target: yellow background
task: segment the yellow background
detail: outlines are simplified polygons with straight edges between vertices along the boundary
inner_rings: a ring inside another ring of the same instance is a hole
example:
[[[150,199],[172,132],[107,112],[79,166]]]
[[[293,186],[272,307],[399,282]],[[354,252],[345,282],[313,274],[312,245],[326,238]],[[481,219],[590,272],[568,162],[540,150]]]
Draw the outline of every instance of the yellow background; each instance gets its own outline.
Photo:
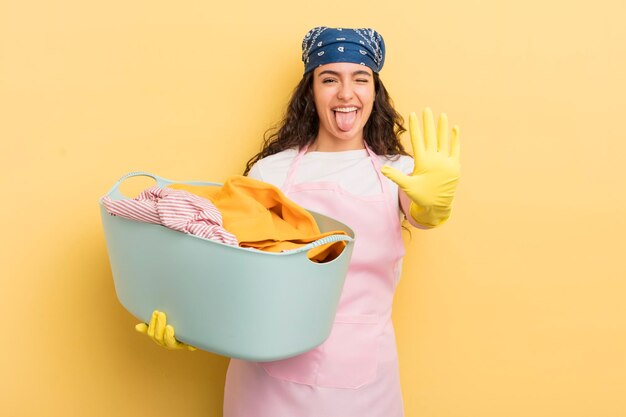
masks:
[[[381,74],[402,115],[428,105],[462,127],[463,174],[452,220],[441,229],[408,235],[405,268],[395,303],[395,318],[407,417],[626,417],[626,245],[625,90],[626,58],[626,3],[622,0],[583,2],[531,0],[516,2],[494,0],[310,2],[121,1],[95,2],[60,0],[55,2],[0,0],[0,229],[2,234],[0,290],[0,416],[219,416],[227,360],[211,353],[166,352],[132,330],[136,320],[116,301],[96,200],[125,172],[142,169],[173,179],[221,181],[242,171],[245,161],[258,150],[263,132],[278,120],[293,87],[301,75],[300,40],[315,25],[376,27],[387,42],[387,63]]]

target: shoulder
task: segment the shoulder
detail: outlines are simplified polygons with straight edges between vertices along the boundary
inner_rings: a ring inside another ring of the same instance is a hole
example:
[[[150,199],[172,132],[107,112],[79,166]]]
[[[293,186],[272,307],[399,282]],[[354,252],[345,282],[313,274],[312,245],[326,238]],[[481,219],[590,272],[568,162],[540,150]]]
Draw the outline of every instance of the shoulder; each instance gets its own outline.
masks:
[[[275,182],[274,179],[279,178],[283,178],[286,174],[293,159],[298,153],[297,149],[291,148],[266,157],[256,162],[251,168],[248,174],[249,177],[271,183]]]

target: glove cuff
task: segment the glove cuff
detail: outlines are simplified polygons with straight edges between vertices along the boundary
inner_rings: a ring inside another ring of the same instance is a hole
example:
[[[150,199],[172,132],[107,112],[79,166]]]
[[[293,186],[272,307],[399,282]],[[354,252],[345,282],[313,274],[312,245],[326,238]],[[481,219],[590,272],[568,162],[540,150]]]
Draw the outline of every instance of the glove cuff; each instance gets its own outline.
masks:
[[[415,222],[421,226],[432,228],[440,226],[447,221],[451,213],[451,207],[439,208],[435,206],[432,206],[427,209],[418,205],[414,202],[411,202],[410,209],[410,215]]]

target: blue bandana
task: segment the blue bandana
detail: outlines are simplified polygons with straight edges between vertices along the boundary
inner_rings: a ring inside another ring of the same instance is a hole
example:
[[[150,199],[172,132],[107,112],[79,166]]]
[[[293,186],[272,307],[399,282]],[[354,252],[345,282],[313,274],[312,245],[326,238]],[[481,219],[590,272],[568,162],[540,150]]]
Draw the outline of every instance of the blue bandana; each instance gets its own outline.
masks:
[[[385,50],[384,41],[381,35],[373,29],[369,28],[350,29],[340,28],[317,27],[310,30],[303,39],[302,46],[302,60],[305,65],[305,74],[317,67],[328,63],[345,62],[360,64],[368,67],[377,73],[382,69],[385,57]]]

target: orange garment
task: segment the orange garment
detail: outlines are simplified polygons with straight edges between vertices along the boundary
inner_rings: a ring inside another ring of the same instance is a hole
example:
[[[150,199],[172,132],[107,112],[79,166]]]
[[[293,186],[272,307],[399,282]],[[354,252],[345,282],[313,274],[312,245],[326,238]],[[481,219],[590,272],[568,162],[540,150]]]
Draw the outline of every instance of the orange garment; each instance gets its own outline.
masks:
[[[172,184],[168,187],[187,191],[210,200],[222,214],[223,227],[236,236],[240,246],[253,248],[270,252],[278,252],[294,249],[329,235],[346,234],[343,230],[321,233],[315,220],[310,213],[289,199],[276,186],[244,176],[232,176],[221,186],[214,186],[179,184]],[[339,241],[313,248],[308,253],[309,259],[319,262],[327,262],[337,257],[345,247],[345,242]]]

